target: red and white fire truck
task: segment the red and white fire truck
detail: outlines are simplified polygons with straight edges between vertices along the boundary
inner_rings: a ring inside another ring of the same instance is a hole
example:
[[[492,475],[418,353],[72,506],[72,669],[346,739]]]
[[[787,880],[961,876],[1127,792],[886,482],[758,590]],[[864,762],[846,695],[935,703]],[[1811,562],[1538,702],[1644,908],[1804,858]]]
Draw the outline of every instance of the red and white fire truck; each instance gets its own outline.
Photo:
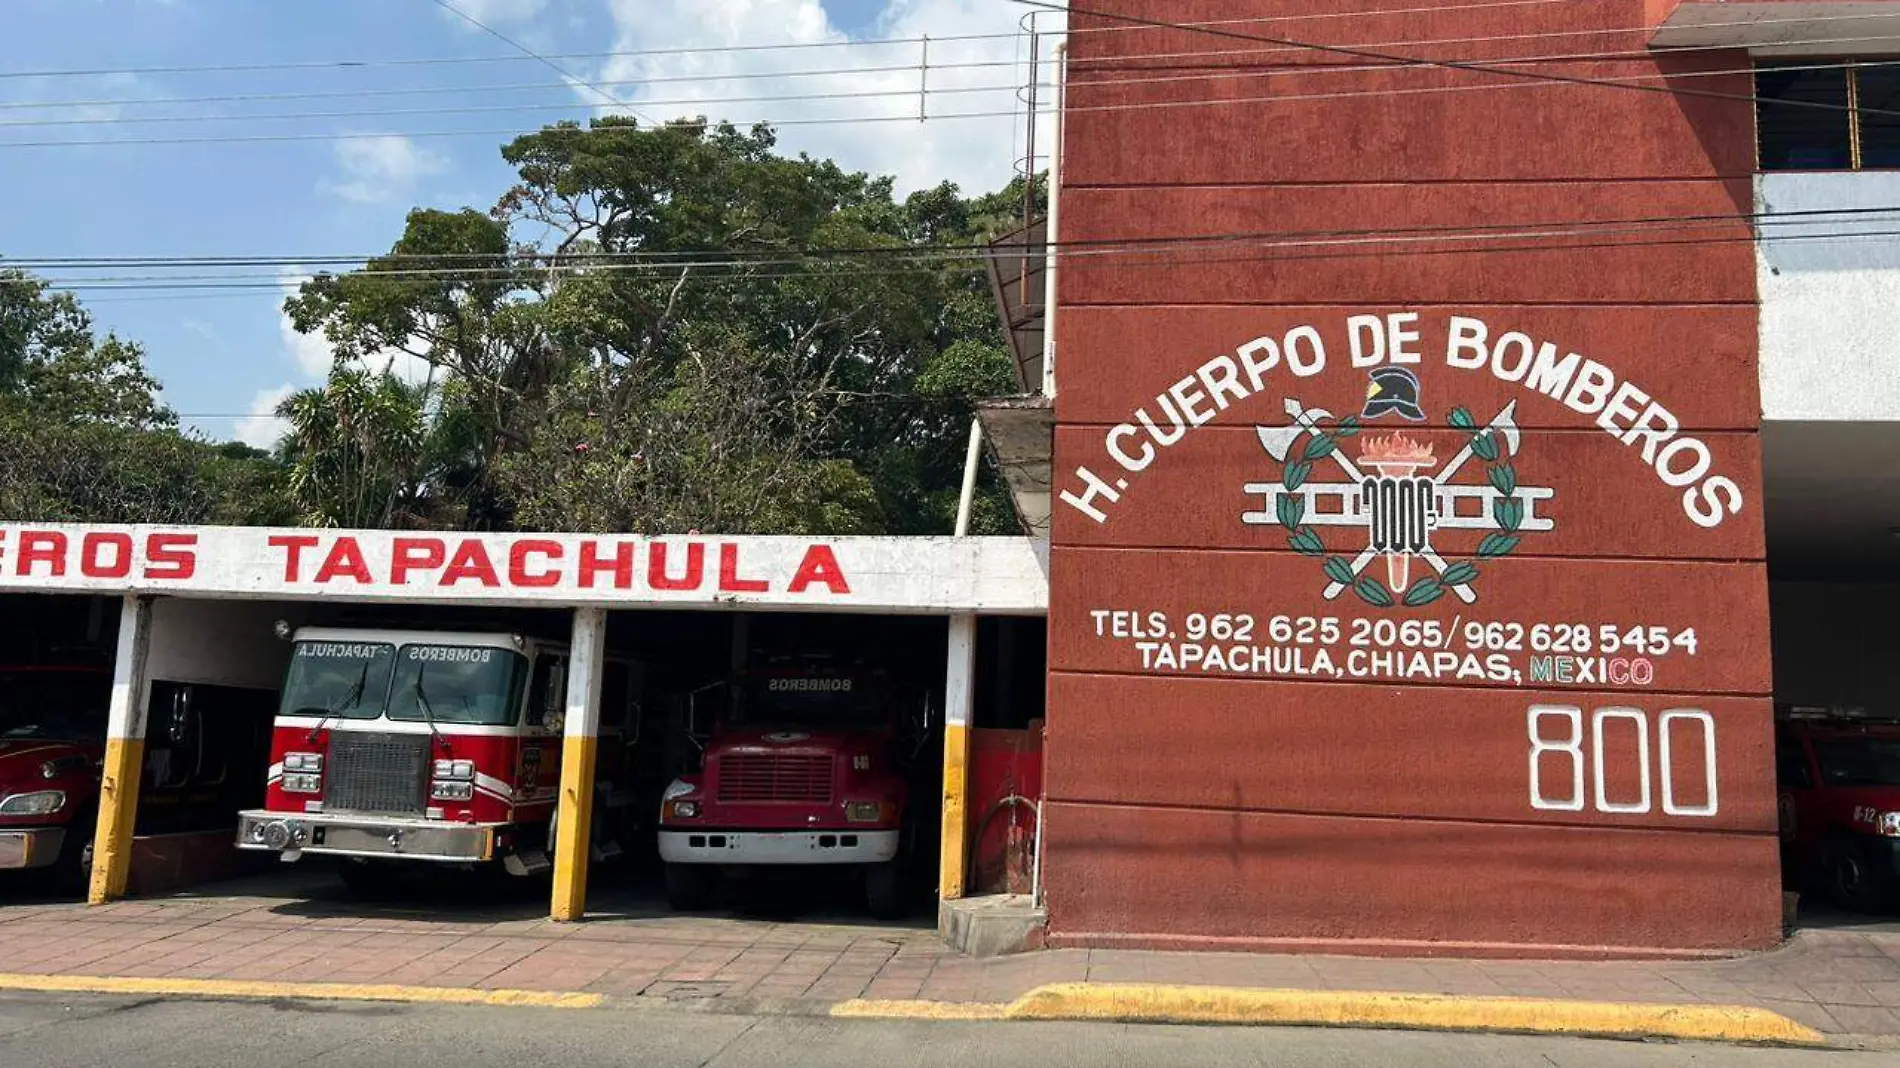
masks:
[[[497,867],[513,875],[535,874],[549,868],[561,757],[567,649],[561,644],[513,633],[304,627],[297,633],[274,727],[264,809],[240,812],[237,845],[246,849],[276,851],[288,862],[308,854],[340,857],[345,881],[365,891],[385,887],[402,863]],[[614,778],[638,725],[633,664],[610,657],[603,671],[599,758],[593,855],[604,858],[620,851],[615,831],[632,795],[615,789]]]
[[[861,871],[869,911],[882,918],[903,911],[903,855],[914,837],[907,819],[911,790],[908,775],[929,723],[928,704],[903,700],[881,672],[833,668],[808,661],[779,663],[742,675],[734,698],[717,717],[705,742],[699,771],[677,777],[663,792],[658,839],[668,900],[677,909],[705,907],[722,875],[741,875],[756,867],[795,865],[853,866]]]

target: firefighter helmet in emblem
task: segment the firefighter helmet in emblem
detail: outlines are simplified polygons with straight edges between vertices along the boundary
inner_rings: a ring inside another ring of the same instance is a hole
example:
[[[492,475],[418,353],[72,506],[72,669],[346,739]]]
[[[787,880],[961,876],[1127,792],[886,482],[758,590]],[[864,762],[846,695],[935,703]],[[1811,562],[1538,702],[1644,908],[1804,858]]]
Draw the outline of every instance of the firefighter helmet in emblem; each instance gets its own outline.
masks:
[[[1426,420],[1418,377],[1404,368],[1384,367],[1372,373],[1362,413],[1335,420],[1331,413],[1288,398],[1284,407],[1292,422],[1284,426],[1255,428],[1262,447],[1282,468],[1279,482],[1247,484],[1244,491],[1264,497],[1262,510],[1243,513],[1243,524],[1282,526],[1294,551],[1320,560],[1328,582],[1323,595],[1332,600],[1349,590],[1374,608],[1423,607],[1450,593],[1466,603],[1475,603],[1481,563],[1511,555],[1526,534],[1554,529],[1553,520],[1537,514],[1538,505],[1555,497],[1553,488],[1519,485],[1515,462],[1522,440],[1513,402],[1481,427],[1466,408],[1453,408],[1446,418],[1450,433],[1456,433],[1460,448],[1443,459],[1425,431],[1376,433],[1364,424],[1389,414],[1414,423]],[[1485,530],[1471,558],[1447,561],[1432,540],[1444,530]],[[1356,527],[1368,531],[1366,546],[1352,558],[1334,553],[1320,531],[1330,527]],[[1345,481],[1317,482],[1312,479],[1322,463],[1340,472]],[[1482,469],[1483,479],[1460,481],[1461,474]],[[1383,577],[1371,565],[1383,560]]]

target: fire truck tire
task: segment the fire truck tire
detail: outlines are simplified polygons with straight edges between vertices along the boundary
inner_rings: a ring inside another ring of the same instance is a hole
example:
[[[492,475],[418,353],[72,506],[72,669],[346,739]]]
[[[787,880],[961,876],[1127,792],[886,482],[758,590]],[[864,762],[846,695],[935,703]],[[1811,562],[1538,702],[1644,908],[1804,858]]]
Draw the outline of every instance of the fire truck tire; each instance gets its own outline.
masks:
[[[53,864],[43,871],[40,884],[44,892],[64,898],[83,895],[88,891],[93,857],[96,814],[89,809],[77,814],[69,824],[59,855]]]
[[[894,860],[868,866],[865,871],[865,887],[868,910],[875,919],[899,919],[904,913],[903,884],[900,861]]]
[[[1830,845],[1826,853],[1825,872],[1830,895],[1840,906],[1856,912],[1873,912],[1884,906],[1887,893],[1886,882],[1878,868],[1858,844],[1850,840],[1838,840]]]
[[[663,874],[666,898],[670,907],[678,911],[699,911],[708,908],[712,903],[716,872],[710,868],[698,865],[665,864]]]

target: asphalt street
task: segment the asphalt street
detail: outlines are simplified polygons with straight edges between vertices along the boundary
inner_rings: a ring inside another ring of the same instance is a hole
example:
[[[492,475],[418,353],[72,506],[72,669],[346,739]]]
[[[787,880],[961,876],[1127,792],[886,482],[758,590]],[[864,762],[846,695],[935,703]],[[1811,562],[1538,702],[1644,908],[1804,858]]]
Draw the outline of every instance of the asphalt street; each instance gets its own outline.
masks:
[[[1533,1065],[1549,1068],[1642,1068],[1701,1065],[1743,1068],[1892,1066],[1894,1053],[1745,1049],[1708,1045],[1325,1029],[1173,1027],[1077,1023],[974,1023],[840,1020],[790,1016],[746,1016],[645,1007],[570,1010],[392,1004],[182,1000],[0,994],[0,1066],[7,1068],[275,1068],[302,1064],[330,1068],[468,1068],[485,1065],[638,1066],[648,1068],[826,1068],[837,1066],[996,1068],[1105,1068],[1146,1065],[1186,1068],[1240,1066],[1427,1068],[1480,1068]]]

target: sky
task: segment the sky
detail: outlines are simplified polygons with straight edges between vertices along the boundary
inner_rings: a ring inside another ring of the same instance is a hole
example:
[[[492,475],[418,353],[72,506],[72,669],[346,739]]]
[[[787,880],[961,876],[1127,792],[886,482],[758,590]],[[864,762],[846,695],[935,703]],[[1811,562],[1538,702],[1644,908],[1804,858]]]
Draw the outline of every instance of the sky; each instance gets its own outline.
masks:
[[[1016,87],[1028,81],[1026,42],[1016,35],[1027,8],[1004,0],[446,0],[458,10],[558,65],[558,71],[430,0],[6,0],[0,82],[0,263],[61,258],[247,256],[289,260],[290,266],[209,267],[181,273],[238,276],[247,288],[199,290],[110,289],[150,270],[35,267],[37,274],[74,287],[102,327],[144,345],[167,402],[205,437],[269,446],[281,428],[268,412],[291,391],[323,380],[332,360],[322,338],[297,335],[280,312],[283,299],[316,258],[386,252],[413,206],[489,209],[513,177],[498,152],[509,136],[552,122],[632,109],[649,120],[699,114],[736,121],[781,120],[780,148],[834,158],[848,168],[895,176],[900,194],[950,179],[974,193],[1006,184],[1024,143]],[[928,113],[987,115],[917,122],[924,35],[929,45]]]

